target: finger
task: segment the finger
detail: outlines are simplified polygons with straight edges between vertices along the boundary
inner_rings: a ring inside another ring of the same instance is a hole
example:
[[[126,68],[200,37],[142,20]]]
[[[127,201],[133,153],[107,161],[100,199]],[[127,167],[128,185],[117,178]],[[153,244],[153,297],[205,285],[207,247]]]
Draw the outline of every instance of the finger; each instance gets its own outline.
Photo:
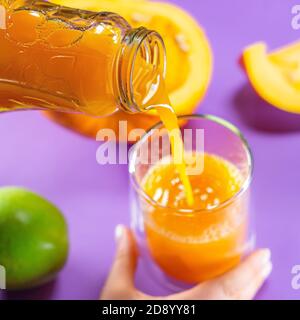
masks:
[[[244,300],[253,299],[253,298],[271,272],[272,270],[272,265],[270,260],[271,254],[269,249],[260,249],[253,253],[239,265],[234,269],[219,277],[199,285],[181,294],[181,298],[177,296],[176,298],[187,299],[203,299],[226,300]]]
[[[222,276],[217,280],[213,280],[215,286],[216,285],[221,293],[220,294],[230,299],[246,300],[253,299],[256,294],[270,274],[272,270],[271,253],[269,249],[260,249],[253,253],[246,259],[237,267],[226,274]]]
[[[212,288],[213,299],[245,300],[252,299],[260,288],[265,280],[269,275],[272,269],[271,258],[271,253],[269,249],[261,249],[253,253],[238,266],[232,270],[216,279],[209,281],[206,285]]]
[[[109,275],[103,290],[101,297],[103,299],[130,299],[130,296],[134,290],[134,274],[136,269],[137,259],[137,251],[136,246],[132,232],[124,226],[118,225],[115,230],[115,234],[117,249],[113,264]]]

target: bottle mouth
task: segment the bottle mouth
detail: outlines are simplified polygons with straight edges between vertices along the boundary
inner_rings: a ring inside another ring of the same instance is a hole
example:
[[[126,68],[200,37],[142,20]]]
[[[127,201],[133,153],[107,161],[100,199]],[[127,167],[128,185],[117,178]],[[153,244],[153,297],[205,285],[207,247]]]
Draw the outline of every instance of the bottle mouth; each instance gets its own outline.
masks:
[[[118,102],[122,109],[128,112],[133,113],[141,112],[147,110],[154,104],[159,93],[166,74],[166,53],[163,40],[157,32],[141,27],[136,29],[132,29],[127,32],[124,37],[117,57],[115,86],[117,89]]]

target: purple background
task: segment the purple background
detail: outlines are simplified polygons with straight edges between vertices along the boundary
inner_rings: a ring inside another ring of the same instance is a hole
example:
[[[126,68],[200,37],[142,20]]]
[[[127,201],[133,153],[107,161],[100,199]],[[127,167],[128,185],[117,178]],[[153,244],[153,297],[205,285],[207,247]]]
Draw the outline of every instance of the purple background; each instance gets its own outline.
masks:
[[[273,273],[259,294],[258,299],[300,299],[300,291],[293,290],[291,286],[291,269],[293,265],[300,264],[300,185],[300,155],[299,151],[300,131],[300,116],[287,114],[272,107],[260,100],[249,86],[245,76],[237,64],[237,59],[245,46],[260,40],[266,41],[272,49],[299,38],[300,32],[291,28],[291,7],[298,1],[276,0],[253,0],[249,1],[231,0],[205,0],[201,1],[189,0],[174,2],[193,14],[205,29],[212,45],[215,60],[213,79],[207,95],[200,108],[200,112],[213,114],[223,117],[237,125],[247,137],[254,153],[255,161],[255,173],[252,187],[256,218],[257,242],[259,247],[270,247],[272,251],[274,267]],[[38,112],[19,112],[8,114],[2,114],[0,121],[0,144],[1,148],[0,177],[1,185],[15,185],[28,187],[50,199],[62,209],[69,224],[71,249],[68,262],[56,281],[41,288],[18,294],[3,294],[2,298],[85,299],[96,299],[109,271],[114,252],[114,228],[119,223],[129,223],[128,175],[126,166],[99,166],[95,157],[98,143],[70,132],[48,121]],[[137,275],[137,286],[150,292],[159,292],[154,284],[139,271]]]

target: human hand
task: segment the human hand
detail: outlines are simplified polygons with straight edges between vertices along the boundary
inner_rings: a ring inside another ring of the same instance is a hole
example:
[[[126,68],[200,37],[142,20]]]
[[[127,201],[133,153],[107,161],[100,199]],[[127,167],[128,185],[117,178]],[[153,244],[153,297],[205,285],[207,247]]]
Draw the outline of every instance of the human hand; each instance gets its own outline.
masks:
[[[124,226],[119,225],[116,229],[117,252],[108,278],[104,287],[100,298],[106,300],[116,300],[120,299],[129,300],[153,300],[155,299],[166,300],[244,300],[253,299],[255,295],[271,272],[272,271],[271,254],[269,249],[259,249],[254,252],[236,267],[223,275],[216,278],[199,284],[192,288],[182,292],[163,297],[156,297],[145,294],[134,287],[134,277],[138,256],[136,245],[132,232]]]

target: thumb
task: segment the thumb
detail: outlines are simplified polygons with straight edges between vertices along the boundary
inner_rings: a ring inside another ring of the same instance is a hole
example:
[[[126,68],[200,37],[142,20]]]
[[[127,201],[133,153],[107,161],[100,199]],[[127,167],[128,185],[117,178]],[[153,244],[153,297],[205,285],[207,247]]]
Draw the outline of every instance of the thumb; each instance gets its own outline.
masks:
[[[112,267],[101,296],[102,299],[130,299],[130,296],[135,289],[134,286],[134,276],[136,268],[138,255],[136,246],[132,232],[129,229],[122,225],[118,225],[115,230],[116,245],[117,247],[116,253]]]

